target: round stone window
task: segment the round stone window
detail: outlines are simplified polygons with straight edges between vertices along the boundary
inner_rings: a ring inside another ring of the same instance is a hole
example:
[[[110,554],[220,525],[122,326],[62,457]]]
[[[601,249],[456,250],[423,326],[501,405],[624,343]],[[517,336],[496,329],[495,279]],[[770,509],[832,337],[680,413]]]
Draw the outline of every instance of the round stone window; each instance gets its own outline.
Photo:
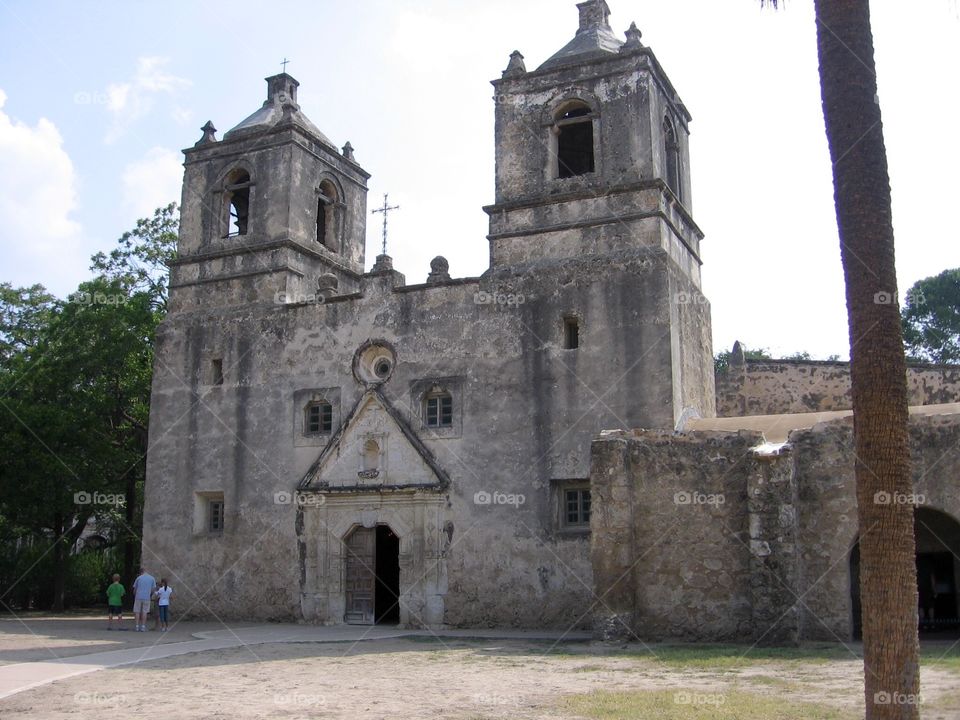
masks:
[[[385,341],[377,340],[365,343],[356,352],[353,365],[354,374],[357,380],[368,385],[374,385],[383,383],[390,379],[396,366],[396,356],[392,346]]]

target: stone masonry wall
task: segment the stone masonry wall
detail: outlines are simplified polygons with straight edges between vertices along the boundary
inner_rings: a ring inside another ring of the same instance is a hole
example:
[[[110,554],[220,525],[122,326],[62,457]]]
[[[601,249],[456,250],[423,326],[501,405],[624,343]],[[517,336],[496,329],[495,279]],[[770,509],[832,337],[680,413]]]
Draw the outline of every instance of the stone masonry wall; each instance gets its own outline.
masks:
[[[729,417],[845,410],[851,408],[849,363],[841,362],[778,360],[748,360],[741,364],[733,362],[724,370],[716,373],[717,417]],[[909,402],[911,406],[948,403],[960,401],[960,366],[913,365],[908,368]]]
[[[856,635],[856,575],[850,559],[858,538],[851,421],[843,419],[791,433],[789,445],[773,457],[757,456],[751,449],[762,440],[757,433],[734,433],[642,431],[609,433],[593,443],[591,482],[594,500],[591,552],[596,593],[606,601],[595,616],[598,636],[785,644],[797,640],[850,640]],[[960,415],[913,417],[909,427],[919,552],[950,552],[960,557]],[[960,578],[960,560],[954,560],[955,577]]]

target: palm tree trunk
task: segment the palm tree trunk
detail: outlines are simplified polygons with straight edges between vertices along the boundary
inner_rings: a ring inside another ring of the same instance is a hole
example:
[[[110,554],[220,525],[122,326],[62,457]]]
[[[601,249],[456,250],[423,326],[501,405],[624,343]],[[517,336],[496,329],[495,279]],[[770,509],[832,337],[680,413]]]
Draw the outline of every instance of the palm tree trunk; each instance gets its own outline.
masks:
[[[911,495],[906,370],[897,292],[890,189],[877,86],[868,0],[815,0],[823,109],[833,167],[835,200],[845,281],[849,327],[856,458],[855,468],[860,540],[866,711],[867,720],[919,718],[919,654],[913,505],[903,500]]]

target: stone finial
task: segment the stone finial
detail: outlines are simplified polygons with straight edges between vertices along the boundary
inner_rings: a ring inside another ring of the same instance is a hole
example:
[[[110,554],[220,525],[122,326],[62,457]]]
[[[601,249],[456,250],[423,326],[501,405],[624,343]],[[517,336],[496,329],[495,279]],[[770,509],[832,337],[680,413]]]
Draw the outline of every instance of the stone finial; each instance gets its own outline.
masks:
[[[635,22],[632,22],[631,25],[626,32],[626,43],[620,48],[620,52],[629,52],[635,50],[641,49],[643,46],[641,42],[642,33],[638,28]]]
[[[430,266],[431,270],[426,283],[431,284],[438,283],[450,280],[449,268],[449,264],[446,258],[442,256],[437,256],[431,261]]]
[[[388,255],[382,254],[377,256],[376,261],[371,270],[373,273],[392,271],[393,269],[393,265],[392,258]]]
[[[318,294],[326,299],[331,297],[337,294],[339,285],[339,278],[335,275],[331,273],[326,273],[321,275],[317,279],[317,290]]]
[[[354,156],[354,148],[348,140],[342,149],[342,154],[344,158],[351,161],[355,161]]]
[[[503,78],[520,76],[527,73],[524,61],[524,56],[517,50],[510,54],[510,59],[506,69],[502,74]]]
[[[735,341],[732,350],[730,358],[730,364],[744,366],[746,361],[744,350],[740,341]]]
[[[201,139],[194,146],[199,146],[217,142],[215,135],[217,131],[212,122],[208,120],[205,125],[201,128],[203,135]]]
[[[580,21],[579,32],[585,32],[597,28],[601,28],[610,29],[609,22],[610,9],[605,0],[586,0],[586,2],[582,2],[577,5],[580,15]]]

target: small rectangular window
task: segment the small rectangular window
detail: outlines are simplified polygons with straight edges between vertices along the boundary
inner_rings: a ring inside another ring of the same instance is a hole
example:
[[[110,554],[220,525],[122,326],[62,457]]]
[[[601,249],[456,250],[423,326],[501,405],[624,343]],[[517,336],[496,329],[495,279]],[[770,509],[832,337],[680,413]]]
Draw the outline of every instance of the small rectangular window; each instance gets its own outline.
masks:
[[[223,359],[213,359],[211,365],[211,385],[224,385],[223,363]]]
[[[565,349],[577,349],[580,343],[579,320],[575,317],[566,317],[564,320],[564,345]]]
[[[591,498],[589,489],[573,489],[564,491],[564,525],[568,527],[589,527],[590,520]]]
[[[218,533],[223,531],[224,527],[224,502],[221,500],[210,500],[208,504],[208,530],[213,533]]]
[[[453,423],[453,417],[452,398],[449,394],[437,396],[428,397],[426,401],[426,426],[437,428],[444,427],[451,427]]]
[[[332,429],[332,405],[324,402],[312,403],[307,407],[306,428],[306,434],[323,434],[330,433]]]

